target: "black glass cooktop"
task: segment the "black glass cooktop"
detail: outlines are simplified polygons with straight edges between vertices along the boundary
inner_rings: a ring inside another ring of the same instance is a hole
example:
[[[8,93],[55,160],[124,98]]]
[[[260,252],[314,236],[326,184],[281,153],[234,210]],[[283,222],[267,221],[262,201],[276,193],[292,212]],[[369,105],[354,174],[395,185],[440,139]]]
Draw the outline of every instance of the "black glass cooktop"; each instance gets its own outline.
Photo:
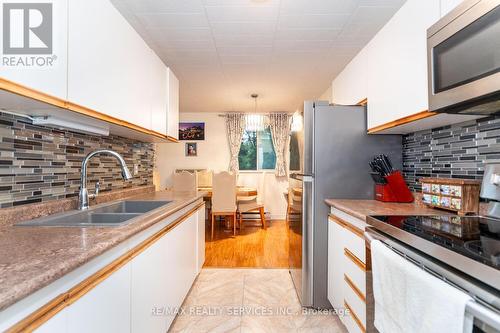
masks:
[[[371,216],[374,218],[451,250],[500,270],[500,220],[490,218],[473,216]]]

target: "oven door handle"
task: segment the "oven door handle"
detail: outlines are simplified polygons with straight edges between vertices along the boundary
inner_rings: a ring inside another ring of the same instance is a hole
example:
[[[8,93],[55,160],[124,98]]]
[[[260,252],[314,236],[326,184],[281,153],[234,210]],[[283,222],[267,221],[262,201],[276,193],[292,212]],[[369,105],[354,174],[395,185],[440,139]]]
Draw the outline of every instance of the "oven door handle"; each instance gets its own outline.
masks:
[[[471,314],[475,318],[479,319],[480,321],[497,330],[500,330],[500,314],[491,310],[485,306],[482,305],[476,301],[471,301],[466,304],[465,312]]]
[[[370,248],[371,242],[375,240],[378,240],[384,243],[389,244],[390,242],[389,238],[386,237],[377,232],[373,229],[369,227],[367,227],[365,233],[364,231],[364,235],[367,245],[367,247]]]
[[[491,309],[486,306],[481,304],[481,300],[472,300],[467,303],[466,306],[465,312],[470,314],[475,318],[476,318],[495,329],[500,331],[500,313]],[[379,233],[372,228],[367,227],[364,234],[367,246],[369,248],[372,241],[377,240],[382,242],[389,246],[392,250],[396,250],[396,252],[402,252],[390,245],[394,243],[389,238]],[[431,268],[432,266],[428,263],[424,265],[424,264],[409,256],[404,253],[399,253],[406,259],[428,272],[441,279],[443,279],[441,275]],[[458,285],[449,280],[445,279],[445,281],[455,287]],[[463,288],[457,287],[461,290]]]

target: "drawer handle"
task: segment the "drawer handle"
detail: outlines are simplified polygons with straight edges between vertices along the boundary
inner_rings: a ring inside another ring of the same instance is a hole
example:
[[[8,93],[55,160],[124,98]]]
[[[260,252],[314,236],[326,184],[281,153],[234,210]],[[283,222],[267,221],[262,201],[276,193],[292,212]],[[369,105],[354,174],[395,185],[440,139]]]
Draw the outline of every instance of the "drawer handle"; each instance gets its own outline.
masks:
[[[363,239],[364,241],[364,231],[362,230],[358,227],[334,215],[330,214],[329,216],[330,220],[347,229],[357,236]]]
[[[366,302],[366,297],[362,292],[349,277],[345,274],[344,275],[344,280],[354,292],[365,304]]]
[[[366,332],[366,329],[363,324],[359,318],[352,309],[346,301],[344,298],[344,305],[349,311],[353,319],[362,332]]]
[[[346,248],[344,248],[344,255],[348,258],[357,266],[364,272],[366,272],[366,265],[355,255],[348,249]]]

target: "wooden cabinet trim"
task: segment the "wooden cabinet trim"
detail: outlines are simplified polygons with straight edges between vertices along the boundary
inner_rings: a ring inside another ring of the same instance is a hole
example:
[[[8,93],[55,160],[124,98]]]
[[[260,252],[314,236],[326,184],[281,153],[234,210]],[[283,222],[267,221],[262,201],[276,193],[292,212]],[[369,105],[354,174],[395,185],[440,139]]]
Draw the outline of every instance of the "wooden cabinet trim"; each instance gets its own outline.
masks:
[[[436,112],[432,112],[427,110],[425,110],[420,112],[401,118],[397,119],[393,121],[373,127],[369,129],[368,130],[368,134],[372,134],[391,128],[415,121],[431,117],[437,114]]]
[[[176,220],[148,238],[124,254],[96,272],[67,291],[56,297],[20,321],[9,328],[5,333],[24,332],[31,332],[42,325],[58,313],[82,297],[120,268],[129,262],[152,245],[167,233],[186,220],[197,211],[204,206],[204,201],[184,214]]]
[[[361,321],[354,311],[352,310],[351,306],[347,303],[345,299],[344,300],[344,305],[346,309],[348,309],[353,319],[358,326],[362,332],[366,332],[366,329]]]
[[[329,216],[330,220],[338,224],[347,229],[359,237],[363,239],[364,239],[364,231],[358,227],[332,214],[329,214]]]
[[[366,272],[366,267],[365,263],[361,260],[347,248],[344,248],[344,255],[349,259],[364,272]]]
[[[366,303],[366,297],[360,289],[356,285],[348,275],[344,273],[344,280],[348,285],[361,300],[365,303]]]
[[[367,98],[365,98],[361,100],[357,103],[356,104],[356,105],[361,106],[366,106],[368,102]]]
[[[173,142],[178,142],[178,140],[170,136],[148,129],[114,117],[105,114],[77,104],[57,97],[52,96],[42,92],[19,84],[0,77],[0,89],[11,92],[18,95],[29,98],[71,111],[116,125],[124,127],[149,135]]]

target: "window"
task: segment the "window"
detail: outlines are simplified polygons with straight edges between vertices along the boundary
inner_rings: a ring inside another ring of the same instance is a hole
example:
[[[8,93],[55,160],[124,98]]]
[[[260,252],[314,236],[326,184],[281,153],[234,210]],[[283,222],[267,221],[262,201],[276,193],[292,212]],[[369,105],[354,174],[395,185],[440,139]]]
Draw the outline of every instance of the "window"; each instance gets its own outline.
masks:
[[[300,171],[300,155],[299,148],[298,133],[295,131],[291,133],[289,150],[290,154],[290,163],[289,167],[290,171]]]
[[[272,141],[271,133],[269,127],[267,127],[263,130],[256,131],[252,130],[245,130],[240,147],[239,158],[239,170],[271,170],[275,169],[276,157]]]

